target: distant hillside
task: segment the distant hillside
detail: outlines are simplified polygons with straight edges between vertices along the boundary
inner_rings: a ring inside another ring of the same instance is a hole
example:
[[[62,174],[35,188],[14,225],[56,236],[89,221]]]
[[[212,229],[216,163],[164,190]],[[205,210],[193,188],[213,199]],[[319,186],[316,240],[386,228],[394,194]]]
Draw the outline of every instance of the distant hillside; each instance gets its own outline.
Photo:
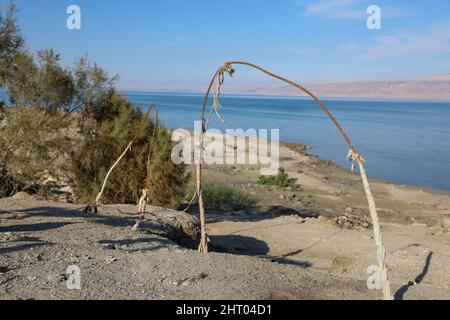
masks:
[[[304,84],[307,88],[312,90],[316,94],[323,97],[373,98],[416,99],[450,100],[450,74],[436,76],[431,76],[414,79],[384,80],[345,81],[310,84]],[[247,89],[234,89],[234,93],[265,95],[298,95],[298,91],[290,86],[284,85],[283,86]]]

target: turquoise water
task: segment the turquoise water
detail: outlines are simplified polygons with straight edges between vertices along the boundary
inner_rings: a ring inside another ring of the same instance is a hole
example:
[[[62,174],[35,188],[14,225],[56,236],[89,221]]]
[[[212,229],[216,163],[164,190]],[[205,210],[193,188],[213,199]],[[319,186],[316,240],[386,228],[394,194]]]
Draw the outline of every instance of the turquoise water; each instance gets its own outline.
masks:
[[[366,160],[367,172],[371,176],[402,183],[442,190],[450,192],[450,102],[427,102],[356,100],[323,100],[327,106],[346,131],[356,147]],[[214,118],[210,126],[224,131],[228,128],[235,129],[239,128],[246,129],[254,128],[279,129],[281,141],[303,143],[312,147],[310,153],[332,161],[349,169],[349,164],[346,158],[348,148],[345,142],[331,122],[319,107],[309,100],[301,98],[260,97],[238,96],[225,96],[220,100],[223,106],[222,115],[226,123],[221,123]],[[160,112],[160,117],[167,127],[193,129],[194,121],[199,120],[202,96],[193,94],[176,94],[125,92],[131,103],[145,107],[154,101]]]
[[[323,101],[343,127],[358,150],[366,160],[366,168],[370,176],[402,183],[443,190],[450,191],[450,102],[427,102],[356,100],[345,100],[337,99]],[[221,123],[214,118],[210,127],[220,129],[224,132],[228,128],[280,129],[280,137],[282,141],[302,143],[312,147],[310,153],[332,161],[349,169],[349,164],[346,158],[348,149],[344,140],[323,111],[311,101],[303,98],[231,96],[225,96],[220,99],[223,107],[221,114],[226,123]],[[134,104],[146,106],[153,102],[157,105],[162,120],[169,128],[180,128],[193,129],[194,121],[199,120],[202,96],[190,94],[174,94],[127,92],[128,99]]]

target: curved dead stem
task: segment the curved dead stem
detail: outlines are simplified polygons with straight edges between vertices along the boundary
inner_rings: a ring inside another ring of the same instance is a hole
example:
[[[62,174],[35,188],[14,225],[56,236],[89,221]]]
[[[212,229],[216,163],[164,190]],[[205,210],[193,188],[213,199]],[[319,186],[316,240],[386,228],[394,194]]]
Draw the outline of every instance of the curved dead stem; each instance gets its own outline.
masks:
[[[350,149],[350,159],[353,163],[358,163],[369,207],[374,228],[375,239],[380,276],[384,299],[388,300],[392,299],[388,275],[386,256],[386,251],[382,239],[378,216],[374,200],[365,171],[362,157],[358,154],[351,141],[341,126],[318,97],[309,90],[301,85],[251,63],[242,61],[231,61],[225,63],[217,70],[212,79],[204,97],[201,114],[202,130],[199,139],[199,161],[197,165],[197,192],[199,196],[201,231],[202,236],[199,249],[200,252],[208,252],[205,218],[205,212],[202,194],[201,178],[204,135],[208,128],[211,116],[216,105],[214,104],[206,121],[205,116],[206,106],[212,89],[215,85],[217,78],[219,83],[219,89],[217,94],[215,91],[215,103],[220,93],[220,86],[223,81],[224,72],[229,72],[230,76],[235,72],[231,65],[244,65],[255,69],[265,74],[288,84],[298,89],[312,98],[321,108],[327,115],[339,131],[347,143]]]

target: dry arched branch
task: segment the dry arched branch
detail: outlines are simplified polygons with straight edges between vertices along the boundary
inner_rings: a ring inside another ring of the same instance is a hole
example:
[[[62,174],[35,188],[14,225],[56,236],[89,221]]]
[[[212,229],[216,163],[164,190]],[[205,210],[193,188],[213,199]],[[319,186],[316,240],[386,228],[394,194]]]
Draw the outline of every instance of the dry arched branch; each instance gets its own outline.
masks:
[[[389,300],[393,299],[390,288],[387,266],[386,255],[386,251],[383,243],[377,210],[364,167],[363,159],[356,150],[351,141],[341,126],[320,99],[309,90],[299,84],[271,72],[249,62],[237,61],[230,61],[221,65],[214,75],[204,97],[201,114],[202,131],[200,135],[196,152],[198,152],[198,160],[196,168],[197,195],[199,199],[199,205],[201,228],[201,239],[199,249],[200,252],[207,252],[208,248],[205,219],[205,211],[203,199],[201,182],[202,178],[202,157],[204,140],[204,136],[208,128],[212,114],[215,112],[221,121],[218,109],[220,105],[218,98],[219,98],[224,80],[225,72],[232,76],[235,72],[233,65],[243,65],[257,70],[271,77],[286,83],[298,89],[313,99],[327,115],[339,131],[347,143],[350,149],[348,157],[352,162],[352,170],[356,162],[359,166],[363,184],[368,203],[374,230],[374,238],[376,246],[376,252],[382,289],[384,299]],[[210,113],[206,119],[205,115],[208,98],[214,88],[213,104]]]

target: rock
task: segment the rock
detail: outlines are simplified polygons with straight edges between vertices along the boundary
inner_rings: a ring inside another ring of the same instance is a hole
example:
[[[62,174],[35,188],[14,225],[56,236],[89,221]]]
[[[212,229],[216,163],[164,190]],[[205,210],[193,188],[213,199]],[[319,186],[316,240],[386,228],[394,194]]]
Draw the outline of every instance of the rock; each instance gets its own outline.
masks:
[[[20,240],[20,238],[19,236],[15,236],[10,232],[5,232],[7,233],[3,233],[0,238],[0,242],[3,242],[16,241]]]
[[[74,194],[74,191],[72,187],[70,186],[62,186],[60,189],[60,191],[66,193],[70,194]]]
[[[360,228],[364,229],[368,229],[371,227],[371,223],[368,221],[358,217],[354,216],[346,215],[347,216],[342,216],[337,218],[334,223],[336,225],[344,228],[351,229],[356,229]]]
[[[200,273],[200,274],[194,277],[186,279],[180,282],[181,286],[188,286],[196,283],[206,278],[207,278],[207,274],[203,273]]]
[[[185,287],[190,285],[194,284],[194,281],[192,279],[188,279],[184,281],[181,283],[181,286]]]
[[[112,257],[106,260],[107,265],[108,264],[110,264],[119,260],[119,259],[115,257]]]

